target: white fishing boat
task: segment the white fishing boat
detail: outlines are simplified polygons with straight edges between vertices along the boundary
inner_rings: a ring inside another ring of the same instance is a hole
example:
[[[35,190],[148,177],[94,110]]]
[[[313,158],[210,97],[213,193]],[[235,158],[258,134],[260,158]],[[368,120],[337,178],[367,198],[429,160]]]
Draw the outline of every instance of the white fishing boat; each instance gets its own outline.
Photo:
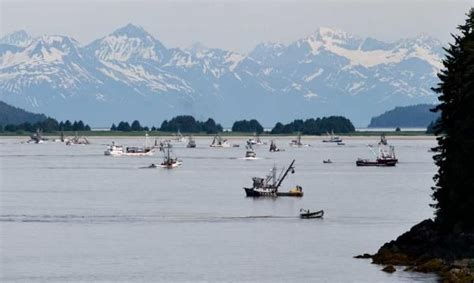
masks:
[[[178,129],[177,133],[175,137],[175,141],[180,142],[184,142],[185,140],[184,136],[182,135],[179,129]]]
[[[182,161],[172,154],[171,146],[169,146],[164,149],[164,156],[163,161],[160,165],[161,169],[162,168],[170,169],[178,167],[182,165]]]
[[[104,151],[104,155],[109,156],[120,156],[124,155],[125,151],[122,145],[116,145],[115,142],[112,142],[112,144],[108,146],[106,150]]]
[[[211,144],[210,143],[210,147],[227,148],[232,146],[227,142],[227,139],[223,139],[220,135],[215,135]]]
[[[247,159],[256,159],[256,153],[252,145],[252,143],[250,143],[250,139],[247,143],[245,157]]]
[[[254,137],[254,138],[249,139],[249,143],[252,145],[265,145],[266,143],[262,141],[261,140],[259,136],[255,132]]]
[[[153,155],[154,151],[154,147],[149,147],[148,144],[148,135],[146,132],[145,139],[145,146],[143,147],[125,147],[121,145],[116,145],[114,141],[112,144],[108,146],[106,150],[104,151],[104,155],[109,156],[148,156]]]

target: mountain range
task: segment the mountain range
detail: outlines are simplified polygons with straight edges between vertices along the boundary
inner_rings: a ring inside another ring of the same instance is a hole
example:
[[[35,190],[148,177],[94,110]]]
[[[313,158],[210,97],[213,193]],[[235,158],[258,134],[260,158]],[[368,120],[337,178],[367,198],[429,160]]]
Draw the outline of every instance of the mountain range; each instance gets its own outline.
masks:
[[[24,31],[15,32],[0,39],[0,100],[28,110],[45,113],[61,119],[82,119],[95,126],[107,125],[119,120],[139,120],[152,126],[179,114],[189,114],[199,119],[214,118],[225,126],[238,119],[257,118],[264,126],[272,126],[277,121],[290,121],[294,119],[335,115],[342,115],[351,119],[355,125],[366,126],[372,116],[397,106],[436,102],[436,95],[429,89],[438,83],[437,72],[442,68],[441,59],[443,55],[442,44],[434,38],[424,35],[389,43],[372,38],[361,38],[336,29],[318,28],[314,33],[288,44],[262,43],[247,54],[203,46],[197,44],[188,49],[167,47],[140,26],[129,24],[84,46],[69,36],[49,35],[33,37]]]

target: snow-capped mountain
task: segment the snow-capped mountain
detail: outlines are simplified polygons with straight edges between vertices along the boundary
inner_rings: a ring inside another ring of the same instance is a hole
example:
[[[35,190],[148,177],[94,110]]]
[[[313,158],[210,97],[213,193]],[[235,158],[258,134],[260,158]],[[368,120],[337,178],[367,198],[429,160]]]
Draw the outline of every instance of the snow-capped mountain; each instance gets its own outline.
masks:
[[[20,30],[9,34],[4,37],[0,39],[0,44],[6,44],[13,45],[21,47],[25,47],[31,43],[32,39],[24,30]]]
[[[195,45],[188,49],[168,48],[141,27],[130,24],[84,46],[67,36],[44,36],[32,38],[24,30],[0,38],[0,99],[26,109],[44,112],[62,119],[81,119],[97,125],[106,125],[120,119],[137,119],[149,124],[158,124],[163,120],[179,114],[192,114],[199,118],[213,117],[225,125],[242,118],[256,118],[270,127],[276,121],[336,114],[345,115],[357,125],[365,125],[372,116],[395,106],[435,102],[436,98],[430,88],[437,83],[436,73],[440,70],[443,53],[440,42],[426,35],[389,43],[370,38],[361,38],[336,29],[320,28],[310,35],[287,45],[278,43],[263,43],[247,54]]]

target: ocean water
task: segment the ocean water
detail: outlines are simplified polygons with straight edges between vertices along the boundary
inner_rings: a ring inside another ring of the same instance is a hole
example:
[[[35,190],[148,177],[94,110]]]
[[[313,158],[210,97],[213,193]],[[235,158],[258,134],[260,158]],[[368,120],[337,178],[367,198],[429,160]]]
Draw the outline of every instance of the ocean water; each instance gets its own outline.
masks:
[[[107,145],[113,140],[122,145],[142,145],[143,138],[90,138],[92,144],[85,146],[67,146],[61,143],[22,144],[23,138],[0,138],[0,282],[47,281],[206,282],[436,282],[436,276],[401,271],[390,274],[380,271],[382,266],[370,264],[370,260],[354,259],[355,255],[375,252],[382,244],[395,238],[423,219],[432,217],[430,190],[436,169],[428,149],[436,144],[434,139],[390,139],[401,162],[394,168],[355,167],[357,157],[372,158],[366,144],[376,142],[378,138],[354,138],[346,141],[346,146],[324,143],[318,138],[303,138],[311,147],[289,148],[289,138],[276,138],[277,145],[287,151],[274,153],[268,152],[268,145],[256,147],[258,160],[244,160],[244,139],[230,138],[231,143],[241,144],[240,148],[208,148],[211,138],[198,137],[196,149],[185,148],[185,143],[175,143],[174,152],[184,162],[181,167],[173,170],[140,168],[162,161],[160,153],[150,157],[112,157],[102,155]],[[247,199],[242,187],[251,185],[252,176],[265,176],[274,164],[281,168],[288,165],[295,158],[296,171],[283,182],[282,191],[298,185],[303,186],[304,198]],[[298,219],[299,208],[325,211],[324,219]],[[333,164],[323,164],[322,159],[332,159]]]

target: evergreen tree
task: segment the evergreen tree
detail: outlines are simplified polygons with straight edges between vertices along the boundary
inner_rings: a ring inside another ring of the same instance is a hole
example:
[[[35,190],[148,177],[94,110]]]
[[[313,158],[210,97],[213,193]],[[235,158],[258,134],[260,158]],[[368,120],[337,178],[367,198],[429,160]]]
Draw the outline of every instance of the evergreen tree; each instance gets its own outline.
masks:
[[[131,125],[131,130],[134,131],[142,131],[142,127],[139,121],[138,120],[134,120]]]
[[[116,127],[115,123],[113,123],[110,129],[110,131],[117,131],[117,125]]]
[[[436,222],[443,232],[474,232],[474,176],[471,165],[474,159],[474,28],[474,9],[470,9],[466,23],[458,27],[461,35],[453,35],[454,43],[444,50],[448,53],[443,61],[444,68],[438,75],[441,82],[433,90],[438,93],[440,104],[434,108],[434,112],[441,112],[435,131],[438,136],[438,146],[434,149],[438,152],[434,157],[435,162],[439,169],[434,178],[436,184],[433,188],[433,198],[436,202],[432,205],[436,210]]]
[[[71,131],[72,129],[72,125],[70,121],[68,120],[67,119],[64,123],[64,131]]]
[[[131,131],[131,128],[128,122],[121,121],[118,125],[117,128],[118,131],[124,131],[126,132]]]

